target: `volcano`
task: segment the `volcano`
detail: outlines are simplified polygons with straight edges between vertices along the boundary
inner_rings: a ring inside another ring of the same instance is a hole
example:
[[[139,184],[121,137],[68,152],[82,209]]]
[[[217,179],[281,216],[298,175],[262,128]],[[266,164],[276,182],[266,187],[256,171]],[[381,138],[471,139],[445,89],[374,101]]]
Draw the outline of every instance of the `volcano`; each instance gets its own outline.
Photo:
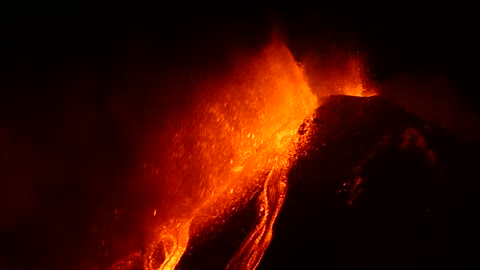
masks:
[[[478,122],[475,93],[479,45],[473,35],[476,16],[447,13],[432,12],[430,5],[424,12],[377,12],[345,11],[345,4],[338,11],[293,5],[263,10],[250,6],[245,9],[220,12],[215,8],[187,8],[182,5],[175,9],[151,8],[152,16],[47,16],[43,13],[13,19],[2,26],[6,47],[0,82],[7,93],[0,100],[0,161],[0,269],[228,269],[348,269],[353,268],[388,269],[435,268],[446,265],[461,269],[476,262],[478,195]],[[466,21],[448,18],[463,17]]]
[[[458,265],[468,262],[469,256],[465,246],[473,239],[475,224],[468,213],[476,207],[472,200],[477,189],[465,189],[470,174],[473,170],[473,148],[469,148],[449,132],[423,120],[381,97],[359,97],[336,95],[324,99],[321,106],[316,109],[313,118],[304,122],[297,132],[309,142],[298,150],[296,161],[289,173],[286,198],[273,228],[273,238],[257,269],[297,269],[314,267],[330,269],[350,269],[354,267],[377,269],[404,269],[431,268],[447,264]],[[187,250],[175,269],[225,269],[231,266],[231,259],[250,229],[258,223],[255,203],[260,195],[260,190],[252,199],[220,226],[191,239]],[[141,256],[127,263],[119,264],[113,269],[141,269]],[[239,264],[230,269],[240,269],[248,266]]]

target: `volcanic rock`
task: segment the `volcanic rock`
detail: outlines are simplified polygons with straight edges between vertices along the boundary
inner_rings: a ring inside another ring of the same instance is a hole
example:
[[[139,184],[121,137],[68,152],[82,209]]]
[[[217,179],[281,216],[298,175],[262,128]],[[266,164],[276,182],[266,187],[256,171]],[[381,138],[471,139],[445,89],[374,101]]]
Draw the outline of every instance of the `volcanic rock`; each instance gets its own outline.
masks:
[[[273,239],[258,269],[428,269],[448,265],[458,267],[469,262],[477,264],[473,250],[466,247],[474,243],[477,232],[476,220],[478,205],[473,198],[478,197],[478,175],[475,171],[476,149],[457,139],[447,131],[436,127],[380,97],[330,96],[315,112],[313,119],[305,123],[303,132],[307,132],[309,143],[300,155],[289,176],[289,188],[286,200],[274,226]]]

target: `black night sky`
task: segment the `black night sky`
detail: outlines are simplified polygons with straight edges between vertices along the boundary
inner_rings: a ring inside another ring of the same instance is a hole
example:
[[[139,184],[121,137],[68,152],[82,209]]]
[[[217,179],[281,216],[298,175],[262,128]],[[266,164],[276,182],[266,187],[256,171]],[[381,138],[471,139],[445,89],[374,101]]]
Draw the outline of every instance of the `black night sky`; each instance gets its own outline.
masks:
[[[142,7],[146,12],[139,13],[137,8],[124,7],[118,15],[89,14],[71,7],[72,13],[80,15],[13,12],[1,21],[0,84],[0,269],[88,269],[96,259],[98,239],[90,234],[93,224],[101,223],[103,210],[118,205],[140,210],[149,198],[131,203],[138,195],[126,192],[130,187],[129,179],[141,174],[142,150],[137,148],[150,134],[148,129],[160,118],[168,118],[172,108],[188,107],[190,90],[195,81],[212,72],[221,73],[228,64],[228,55],[238,50],[254,53],[268,43],[272,26],[280,29],[293,53],[300,61],[307,52],[327,53],[333,47],[365,55],[370,80],[379,85],[382,94],[417,114],[446,128],[469,142],[478,144],[480,132],[477,91],[479,86],[478,17],[473,14],[474,8],[466,6],[425,7],[403,6],[388,8],[334,8],[294,5],[278,7],[258,7],[218,9],[211,7],[191,8]],[[126,225],[116,233],[135,239],[142,237],[135,225]],[[135,246],[142,240],[133,240]]]

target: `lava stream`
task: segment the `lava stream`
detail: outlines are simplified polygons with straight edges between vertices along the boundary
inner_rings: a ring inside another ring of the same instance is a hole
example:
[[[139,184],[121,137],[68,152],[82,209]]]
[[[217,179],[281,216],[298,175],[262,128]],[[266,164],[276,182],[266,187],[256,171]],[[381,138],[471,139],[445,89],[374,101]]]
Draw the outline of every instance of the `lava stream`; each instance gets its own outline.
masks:
[[[259,206],[259,211],[263,212],[262,217],[259,223],[242,246],[229,263],[226,269],[228,270],[243,269],[255,269],[259,263],[264,253],[270,242],[272,235],[272,230],[275,219],[283,203],[286,193],[286,173],[283,167],[277,160],[268,175],[261,193],[261,202]]]

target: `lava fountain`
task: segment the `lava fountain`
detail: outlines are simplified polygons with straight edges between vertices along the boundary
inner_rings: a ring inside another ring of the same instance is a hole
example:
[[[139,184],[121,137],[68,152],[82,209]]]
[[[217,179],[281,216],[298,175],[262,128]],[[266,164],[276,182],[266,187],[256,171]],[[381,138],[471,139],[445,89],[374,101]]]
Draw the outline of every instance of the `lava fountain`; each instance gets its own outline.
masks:
[[[256,56],[236,59],[233,71],[225,78],[209,79],[197,85],[199,90],[194,98],[192,111],[176,122],[176,127],[171,136],[169,146],[161,157],[148,168],[154,178],[162,187],[155,212],[156,221],[154,240],[144,253],[135,255],[136,259],[128,259],[114,265],[113,269],[131,269],[134,260],[141,260],[144,269],[174,269],[185,252],[192,237],[200,237],[204,228],[219,226],[240,207],[250,201],[254,196],[258,196],[257,211],[258,221],[228,264],[227,269],[255,269],[271,241],[273,224],[285,198],[287,186],[287,174],[298,149],[304,143],[298,129],[305,119],[309,118],[318,106],[318,99],[309,87],[302,68],[282,42],[274,41]]]

